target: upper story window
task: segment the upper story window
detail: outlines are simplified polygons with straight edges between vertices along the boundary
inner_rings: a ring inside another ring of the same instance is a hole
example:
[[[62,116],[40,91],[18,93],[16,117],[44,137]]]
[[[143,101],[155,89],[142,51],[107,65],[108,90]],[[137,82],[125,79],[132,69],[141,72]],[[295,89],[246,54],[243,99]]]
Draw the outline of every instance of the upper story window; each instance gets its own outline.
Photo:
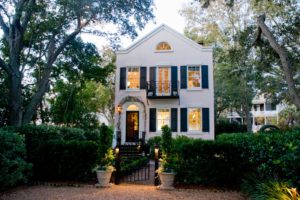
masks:
[[[188,88],[191,89],[196,88],[200,88],[201,86],[201,78],[200,67],[198,66],[189,66],[188,69]]]
[[[160,42],[156,47],[156,51],[165,51],[172,50],[172,49],[169,43],[165,42]]]
[[[140,68],[138,67],[128,67],[127,70],[127,89],[139,89],[140,87]]]

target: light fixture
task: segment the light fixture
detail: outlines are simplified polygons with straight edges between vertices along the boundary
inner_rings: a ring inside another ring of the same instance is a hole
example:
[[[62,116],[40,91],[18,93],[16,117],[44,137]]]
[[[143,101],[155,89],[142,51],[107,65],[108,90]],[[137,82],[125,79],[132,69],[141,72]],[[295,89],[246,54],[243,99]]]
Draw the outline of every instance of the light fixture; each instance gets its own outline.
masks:
[[[119,147],[116,147],[115,150],[115,154],[118,155],[119,153]]]
[[[122,108],[121,105],[118,105],[117,108],[117,112],[120,114],[122,112]]]
[[[158,155],[159,151],[158,145],[155,145],[154,154],[155,152],[155,159],[158,159]]]

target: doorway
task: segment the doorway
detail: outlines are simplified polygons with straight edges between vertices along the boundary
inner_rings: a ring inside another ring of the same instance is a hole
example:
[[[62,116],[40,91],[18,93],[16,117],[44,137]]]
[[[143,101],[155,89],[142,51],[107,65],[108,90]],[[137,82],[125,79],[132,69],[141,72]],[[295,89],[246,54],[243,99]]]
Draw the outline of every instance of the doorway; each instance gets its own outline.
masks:
[[[126,114],[126,142],[138,142],[139,136],[139,111],[127,111]]]

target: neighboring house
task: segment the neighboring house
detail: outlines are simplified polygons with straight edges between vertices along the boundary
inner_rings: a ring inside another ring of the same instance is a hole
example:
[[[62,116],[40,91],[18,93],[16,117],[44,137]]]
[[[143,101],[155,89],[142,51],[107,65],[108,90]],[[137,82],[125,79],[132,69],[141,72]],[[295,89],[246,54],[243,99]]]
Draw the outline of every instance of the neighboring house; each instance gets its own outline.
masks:
[[[267,95],[261,94],[261,95],[254,96],[256,97],[252,100],[252,108],[251,112],[252,122],[252,130],[253,132],[257,132],[263,125],[277,125],[279,120],[279,113],[287,106],[283,103],[279,104],[274,104],[270,102],[266,96]],[[234,122],[243,123],[244,119],[237,112],[233,111],[229,111],[226,116],[229,120],[230,122]]]
[[[270,102],[266,96],[267,95],[261,94],[263,95],[258,95],[252,100],[252,104],[253,104],[251,113],[252,115],[252,128],[253,132],[257,132],[263,125],[277,125],[279,120],[279,114],[286,106],[283,104],[275,104]]]
[[[135,142],[144,137],[146,140],[152,137],[161,135],[161,127],[168,124],[172,130],[173,136],[182,135],[195,138],[214,139],[214,108],[213,65],[212,48],[202,46],[187,38],[165,25],[161,25],[146,36],[126,49],[117,51],[117,60],[115,100],[116,110],[115,122],[116,132],[120,130],[121,144]]]

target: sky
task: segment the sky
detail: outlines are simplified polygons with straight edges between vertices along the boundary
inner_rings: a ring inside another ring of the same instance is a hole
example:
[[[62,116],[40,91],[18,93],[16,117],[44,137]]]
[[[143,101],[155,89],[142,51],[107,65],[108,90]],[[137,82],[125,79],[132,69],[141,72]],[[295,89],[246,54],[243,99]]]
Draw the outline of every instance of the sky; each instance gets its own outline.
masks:
[[[189,2],[191,0],[154,0],[155,7],[154,10],[155,19],[154,20],[149,22],[148,23],[143,30],[138,32],[138,37],[133,40],[133,41],[129,38],[122,38],[121,40],[121,44],[120,44],[122,48],[125,48],[131,45],[134,41],[138,40],[157,27],[162,24],[165,24],[179,32],[183,34],[183,31],[185,26],[185,22],[184,17],[180,16],[179,11],[183,6],[185,4]],[[81,34],[82,37],[85,41],[93,43],[99,48],[100,50],[103,45],[108,45],[107,41],[96,36],[86,35],[88,34]]]

